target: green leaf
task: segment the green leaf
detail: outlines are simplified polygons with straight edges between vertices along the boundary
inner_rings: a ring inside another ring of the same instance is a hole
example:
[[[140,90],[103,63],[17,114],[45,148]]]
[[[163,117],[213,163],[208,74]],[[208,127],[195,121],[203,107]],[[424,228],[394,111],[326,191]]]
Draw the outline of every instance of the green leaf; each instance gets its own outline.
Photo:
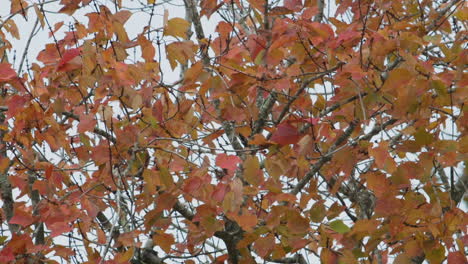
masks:
[[[324,202],[318,202],[314,204],[310,210],[310,218],[313,222],[318,223],[320,223],[324,218],[326,214],[326,209],[323,203]]]
[[[350,229],[347,225],[346,225],[340,220],[335,220],[329,224],[332,229],[333,230],[341,234],[345,233],[351,230]]]

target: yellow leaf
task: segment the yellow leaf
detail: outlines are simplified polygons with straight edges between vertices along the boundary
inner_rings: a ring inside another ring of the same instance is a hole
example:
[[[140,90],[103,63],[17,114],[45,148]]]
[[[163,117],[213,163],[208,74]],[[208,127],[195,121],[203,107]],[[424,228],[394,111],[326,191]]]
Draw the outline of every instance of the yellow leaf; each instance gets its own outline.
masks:
[[[167,24],[164,29],[164,35],[168,36],[166,35],[177,37],[186,38],[188,29],[189,29],[190,23],[185,20],[181,18],[173,18],[169,20],[168,20]]]
[[[35,2],[34,4],[34,8],[37,16],[40,22],[41,26],[41,28],[44,28],[45,22],[43,14],[40,10],[37,4]]]
[[[173,68],[174,70],[177,65],[177,61],[181,64],[186,64],[188,60],[192,60],[195,54],[195,52],[197,48],[193,43],[192,41],[186,41],[184,42],[175,42],[167,45],[166,48],[167,57],[171,66],[172,70]]]
[[[244,165],[244,177],[246,181],[250,184],[254,186],[258,186],[262,182],[262,178],[260,174],[260,165],[257,157],[255,156],[250,156],[248,157],[247,157],[243,165]]]
[[[162,184],[168,188],[170,188],[174,185],[174,181],[172,176],[167,168],[160,168],[159,175],[160,173],[160,177]]]

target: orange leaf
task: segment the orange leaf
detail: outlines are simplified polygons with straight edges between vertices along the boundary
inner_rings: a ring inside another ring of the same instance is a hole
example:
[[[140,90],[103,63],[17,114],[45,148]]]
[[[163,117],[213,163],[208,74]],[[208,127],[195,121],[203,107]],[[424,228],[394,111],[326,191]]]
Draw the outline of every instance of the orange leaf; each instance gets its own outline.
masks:
[[[254,214],[244,211],[242,215],[238,215],[237,213],[233,212],[228,214],[228,218],[229,217],[237,222],[245,231],[249,232],[253,231],[253,229],[257,224],[257,216]]]
[[[130,263],[130,259],[133,257],[134,253],[134,247],[130,247],[129,249],[122,253],[122,252],[119,253],[115,255],[114,260],[119,264],[123,264]]]
[[[369,148],[369,153],[375,160],[375,164],[376,164],[378,168],[383,169],[390,173],[393,173],[396,169],[396,164],[394,160],[390,155],[388,151],[389,151],[389,149],[388,142],[381,142],[378,147],[374,148]]]
[[[287,225],[290,232],[294,234],[302,234],[306,233],[309,228],[310,225],[308,220],[299,214],[300,213],[294,210],[292,210],[288,212],[288,220]]]
[[[155,54],[155,49],[152,43],[152,42],[147,39],[142,35],[139,35],[137,41],[140,46],[142,50],[142,56],[145,60],[147,62],[152,62],[154,58]]]
[[[11,4],[10,13],[11,14],[19,12],[20,13],[21,13],[25,18],[27,14],[26,13],[28,5],[28,4],[26,1],[22,0],[11,0]]]
[[[258,239],[255,241],[254,248],[256,252],[260,257],[264,258],[268,256],[274,248],[275,243],[275,239],[273,235],[272,234],[268,234],[266,237],[262,237]]]
[[[166,48],[167,57],[168,59],[172,69],[173,69],[177,66],[177,62],[181,64],[185,64],[189,59],[191,60],[194,56],[194,49],[196,49],[196,46],[190,41],[186,41],[184,42],[175,42],[167,45]]]

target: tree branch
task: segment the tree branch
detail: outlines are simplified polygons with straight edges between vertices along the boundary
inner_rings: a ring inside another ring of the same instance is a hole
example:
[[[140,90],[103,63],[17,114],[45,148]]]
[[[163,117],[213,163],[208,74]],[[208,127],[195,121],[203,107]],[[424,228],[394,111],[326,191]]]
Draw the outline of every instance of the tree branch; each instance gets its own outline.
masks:
[[[439,28],[442,23],[439,21],[447,19],[445,17],[445,16],[451,9],[454,6],[458,4],[462,0],[452,0],[446,7],[438,11],[438,15],[436,19],[433,20],[431,24],[427,27],[427,32],[430,32]]]
[[[451,194],[451,197],[456,203],[457,204],[461,201],[465,194],[468,190],[468,162],[464,162],[465,164],[463,175],[461,176],[453,187]]]
[[[325,1],[323,0],[317,0],[317,4],[318,12],[315,16],[313,20],[315,22],[319,22],[319,23],[323,20],[324,14]]]
[[[322,167],[326,162],[330,161],[334,152],[345,140],[349,138],[351,134],[354,130],[358,122],[352,121],[349,125],[342,135],[341,135],[329,149],[327,153],[320,158],[319,161],[312,165],[311,169],[298,183],[291,191],[290,193],[294,195],[298,194],[312,178]]]

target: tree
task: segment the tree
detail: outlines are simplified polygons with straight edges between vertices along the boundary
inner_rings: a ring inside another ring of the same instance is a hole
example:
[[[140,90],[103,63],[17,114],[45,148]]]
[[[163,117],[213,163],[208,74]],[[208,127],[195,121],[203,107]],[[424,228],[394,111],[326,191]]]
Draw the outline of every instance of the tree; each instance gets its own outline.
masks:
[[[34,1],[11,0],[10,14],[0,20],[0,84],[1,88],[0,175],[2,229],[0,263],[59,263],[64,260],[77,263],[265,263],[319,263],[389,263],[466,263],[467,223],[465,192],[468,185],[467,158],[468,142],[466,21],[468,9],[464,1],[360,0],[325,1],[321,0],[249,1],[186,0],[182,2],[69,0]],[[37,55],[33,51],[39,33],[50,36]],[[166,12],[173,8],[185,11],[185,18]],[[18,23],[33,25],[31,33],[26,35]],[[19,50],[18,39],[25,45]]]

